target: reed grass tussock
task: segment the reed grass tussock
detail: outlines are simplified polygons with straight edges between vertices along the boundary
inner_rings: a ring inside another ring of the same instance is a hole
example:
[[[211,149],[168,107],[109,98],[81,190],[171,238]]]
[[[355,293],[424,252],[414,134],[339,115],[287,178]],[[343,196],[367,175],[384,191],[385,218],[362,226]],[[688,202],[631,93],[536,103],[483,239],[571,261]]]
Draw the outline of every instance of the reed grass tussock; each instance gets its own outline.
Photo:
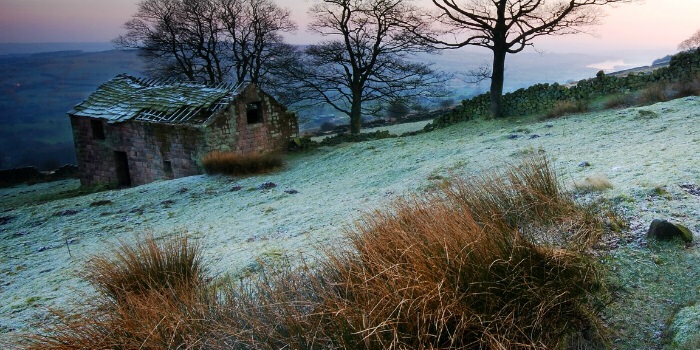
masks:
[[[238,295],[232,303],[238,306],[230,318],[239,322],[234,328],[243,336],[233,336],[249,348],[433,349],[534,349],[555,348],[588,341],[601,343],[597,319],[589,300],[600,286],[595,265],[579,250],[566,247],[580,247],[580,236],[602,230],[600,222],[585,208],[579,207],[563,193],[545,158],[534,157],[501,175],[484,177],[480,180],[459,180],[440,193],[399,201],[388,210],[365,216],[349,233],[351,248],[343,251],[334,250],[313,269],[307,268],[280,279],[265,277],[229,295]],[[535,236],[557,234],[557,239],[540,239]]]
[[[583,181],[574,183],[574,187],[576,191],[583,192],[599,192],[607,190],[613,188],[613,185],[607,177],[603,175],[592,175],[586,177]]]
[[[149,236],[132,245],[124,244],[115,249],[110,257],[95,257],[87,263],[83,277],[97,290],[97,295],[80,306],[83,312],[76,314],[57,313],[57,322],[46,327],[41,334],[30,337],[25,344],[25,349],[145,349],[200,348],[210,331],[209,321],[213,318],[216,302],[205,281],[205,271],[202,261],[200,248],[181,236],[160,242]]]
[[[256,174],[269,172],[283,167],[283,159],[277,154],[268,153],[262,154],[240,154],[232,152],[211,152],[203,157],[202,161],[202,165],[207,173],[212,174],[241,175]]]
[[[273,268],[238,282],[206,283],[200,265],[185,262],[202,260],[181,257],[195,257],[186,241],[178,240],[176,246],[162,246],[149,241],[115,251],[115,259],[93,259],[93,271],[85,276],[99,291],[95,312],[87,312],[33,340],[34,348],[67,349],[82,348],[63,345],[85,343],[88,348],[328,349],[530,349],[568,348],[572,344],[604,344],[591,301],[600,287],[599,271],[583,251],[602,231],[602,221],[588,208],[578,206],[562,188],[544,155],[531,155],[523,162],[500,173],[472,179],[458,179],[438,191],[397,201],[389,208],[366,215],[348,230],[349,247],[328,249],[323,258],[298,268]],[[162,254],[175,256],[176,266],[159,261],[171,261]]]

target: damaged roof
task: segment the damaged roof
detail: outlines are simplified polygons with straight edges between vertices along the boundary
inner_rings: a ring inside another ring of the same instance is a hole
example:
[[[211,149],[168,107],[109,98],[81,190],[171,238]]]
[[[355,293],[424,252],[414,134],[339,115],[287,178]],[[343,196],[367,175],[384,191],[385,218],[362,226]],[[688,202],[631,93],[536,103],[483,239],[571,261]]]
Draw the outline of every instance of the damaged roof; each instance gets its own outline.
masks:
[[[195,83],[169,82],[139,79],[125,74],[121,74],[103,84],[85,100],[68,112],[71,115],[107,119],[109,123],[116,123],[126,121],[131,119],[152,122],[174,124],[203,124],[217,111],[226,107],[237,94],[241,86],[233,86],[222,84],[215,86],[209,86]]]

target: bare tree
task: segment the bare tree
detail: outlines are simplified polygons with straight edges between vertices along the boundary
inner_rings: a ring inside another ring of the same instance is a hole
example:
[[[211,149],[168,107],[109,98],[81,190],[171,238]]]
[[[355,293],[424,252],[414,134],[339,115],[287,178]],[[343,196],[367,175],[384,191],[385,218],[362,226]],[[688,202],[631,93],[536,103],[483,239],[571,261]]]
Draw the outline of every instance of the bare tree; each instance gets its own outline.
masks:
[[[272,0],[218,0],[222,11],[221,17],[229,38],[227,48],[232,56],[234,64],[236,79],[240,81],[250,81],[256,83],[261,83],[262,78],[277,69],[277,64],[291,54],[294,48],[285,43],[280,32],[291,32],[297,29],[296,25],[290,18],[290,10],[278,7]]]
[[[434,93],[430,83],[440,79],[440,75],[435,73],[427,64],[411,62],[407,59],[412,53],[425,52],[430,49],[412,39],[410,33],[401,27],[413,10],[406,0],[321,0],[311,7],[309,12],[313,19],[308,29],[328,39],[316,45],[309,46],[304,53],[301,64],[295,65],[292,78],[300,83],[298,93],[309,92],[310,97],[327,104],[349,116],[351,133],[360,133],[363,113],[372,114],[379,112],[383,104],[398,98],[409,98]]]
[[[222,81],[227,72],[217,51],[221,38],[221,32],[215,19],[214,8],[207,0],[145,0],[140,2],[137,12],[125,25],[127,33],[113,40],[119,48],[131,48],[139,50],[139,55],[146,60],[148,75],[163,78],[175,78],[213,83]]]
[[[208,83],[218,83],[232,80],[262,83],[264,77],[277,67],[278,63],[289,61],[282,55],[291,55],[292,48],[283,41],[281,33],[295,30],[296,26],[290,19],[289,11],[279,7],[271,0],[142,0],[136,13],[125,25],[127,33],[114,40],[118,47],[138,49],[140,55],[146,60],[149,76],[183,79]]]
[[[490,109],[493,117],[502,117],[502,99],[506,55],[520,52],[527,47],[532,45],[534,39],[541,36],[574,34],[583,32],[585,27],[599,23],[603,5],[632,2],[637,0],[466,0],[460,2],[456,0],[431,0],[437,9],[433,12],[422,16],[422,21],[414,21],[408,25],[412,31],[431,44],[441,48],[458,48],[468,46],[477,46],[487,48],[493,52],[490,94],[491,105]]]
[[[692,50],[700,48],[700,30],[698,30],[690,37],[679,44],[678,49],[682,51]]]

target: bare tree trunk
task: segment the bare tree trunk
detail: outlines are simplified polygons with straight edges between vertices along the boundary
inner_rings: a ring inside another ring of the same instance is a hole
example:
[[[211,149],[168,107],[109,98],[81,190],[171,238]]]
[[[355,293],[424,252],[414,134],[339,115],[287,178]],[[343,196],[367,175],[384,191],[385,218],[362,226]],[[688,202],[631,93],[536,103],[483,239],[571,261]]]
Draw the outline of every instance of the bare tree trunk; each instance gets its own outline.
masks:
[[[494,48],[493,52],[494,56],[493,58],[492,73],[490,91],[490,110],[492,117],[497,118],[503,117],[503,108],[502,101],[504,78],[505,63],[506,53],[507,55],[506,49]]]
[[[351,134],[359,134],[362,126],[362,104],[361,93],[356,93],[358,94],[353,93],[350,117],[350,130]]]

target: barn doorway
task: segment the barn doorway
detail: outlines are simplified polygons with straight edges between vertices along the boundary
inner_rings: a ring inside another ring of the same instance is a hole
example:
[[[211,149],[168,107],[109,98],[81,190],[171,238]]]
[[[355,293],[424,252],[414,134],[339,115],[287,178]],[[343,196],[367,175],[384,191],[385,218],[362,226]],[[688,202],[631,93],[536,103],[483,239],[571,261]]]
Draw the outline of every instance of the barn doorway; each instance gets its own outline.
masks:
[[[117,178],[117,182],[120,187],[126,187],[131,186],[131,181],[128,163],[128,158],[126,152],[115,151],[115,157]]]

